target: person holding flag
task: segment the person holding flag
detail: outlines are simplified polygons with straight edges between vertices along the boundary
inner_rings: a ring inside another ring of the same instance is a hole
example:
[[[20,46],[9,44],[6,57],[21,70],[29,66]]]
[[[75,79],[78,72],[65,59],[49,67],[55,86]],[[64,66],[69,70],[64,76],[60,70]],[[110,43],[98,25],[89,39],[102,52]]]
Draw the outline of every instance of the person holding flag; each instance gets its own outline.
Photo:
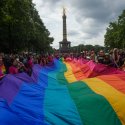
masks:
[[[0,56],[0,80],[5,76],[6,72],[5,66],[4,65],[2,56]]]

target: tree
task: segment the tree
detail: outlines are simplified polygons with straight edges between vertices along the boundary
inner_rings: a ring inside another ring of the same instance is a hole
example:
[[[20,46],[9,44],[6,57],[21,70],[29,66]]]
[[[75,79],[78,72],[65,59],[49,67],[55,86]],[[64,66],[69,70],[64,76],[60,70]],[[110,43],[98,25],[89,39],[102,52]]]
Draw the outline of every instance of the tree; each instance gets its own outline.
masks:
[[[80,53],[84,51],[89,51],[94,50],[96,53],[100,51],[100,50],[104,50],[104,47],[99,45],[94,45],[96,46],[91,45],[87,45],[79,44],[81,45],[71,47],[71,52],[76,53]]]
[[[124,48],[125,46],[125,9],[120,16],[119,16],[117,21],[113,22],[110,22],[109,27],[107,29],[105,36],[105,46],[107,47],[114,48],[118,47],[116,48]]]
[[[0,51],[9,52],[20,51],[26,49],[27,49],[30,51],[47,51],[49,48],[54,39],[51,37],[49,32],[44,25],[39,15],[37,9],[36,11],[35,6],[32,2],[32,0],[1,0],[0,3],[0,18],[1,16],[0,25],[0,43],[1,43],[0,47]]]

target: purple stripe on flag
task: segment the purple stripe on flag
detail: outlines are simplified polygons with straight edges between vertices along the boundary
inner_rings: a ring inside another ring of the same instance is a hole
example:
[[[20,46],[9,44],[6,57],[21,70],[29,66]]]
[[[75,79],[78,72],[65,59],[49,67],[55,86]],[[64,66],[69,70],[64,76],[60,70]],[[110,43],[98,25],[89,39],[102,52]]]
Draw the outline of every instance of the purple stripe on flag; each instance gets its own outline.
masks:
[[[21,86],[24,82],[31,83],[33,82],[32,78],[30,78],[27,74],[23,73],[15,75],[10,75],[10,74],[5,76],[5,78],[3,78],[0,82],[0,98],[4,98],[8,103],[9,104],[11,103],[14,97],[15,97],[19,90]]]

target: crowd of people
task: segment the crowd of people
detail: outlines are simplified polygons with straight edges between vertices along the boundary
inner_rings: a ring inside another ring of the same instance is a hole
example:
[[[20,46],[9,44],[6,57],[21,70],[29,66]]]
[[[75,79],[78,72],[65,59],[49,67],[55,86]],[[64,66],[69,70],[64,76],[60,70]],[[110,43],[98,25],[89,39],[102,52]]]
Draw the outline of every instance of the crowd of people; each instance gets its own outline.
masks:
[[[51,63],[52,65],[53,61],[53,56],[49,54],[50,55],[44,55],[28,54],[3,54],[4,53],[0,54],[0,79],[4,77],[7,74],[15,74],[25,72],[29,75],[33,74],[32,73],[32,68],[34,64],[38,64],[42,66],[43,66],[47,65]]]
[[[76,53],[68,55],[68,57],[74,58],[74,57],[78,59],[80,58],[88,60],[91,60],[96,63],[100,63],[106,65],[106,66],[110,66],[115,68],[119,68],[120,70],[124,70],[125,72],[125,49],[119,49],[115,48],[106,52],[104,50],[100,50],[100,51],[96,53],[94,50],[87,51],[83,51],[80,53]],[[65,57],[67,57],[66,55]]]
[[[96,63],[99,63],[103,64],[117,68],[121,68],[124,67],[125,63],[125,50],[121,49],[113,48],[115,49],[111,50],[106,53],[102,50],[101,50],[96,54],[93,50],[91,51],[83,51],[83,55],[82,53],[83,58],[87,59],[92,60]]]
[[[79,53],[61,54],[63,55],[55,54],[56,55],[46,54],[48,55],[43,54],[39,55],[30,53],[28,54],[25,53],[21,54],[5,54],[1,53],[0,56],[0,79],[1,79],[7,74],[15,74],[25,72],[29,75],[33,74],[32,73],[32,68],[34,64],[38,64],[42,66],[49,65],[49,64],[53,64],[53,59],[56,58],[58,59],[63,57],[64,58],[68,57],[75,58],[81,58],[89,60],[93,60],[95,63],[99,63],[103,64],[117,68],[121,68],[120,69],[125,71],[125,50],[121,49],[114,48],[113,50],[108,51],[108,53],[106,53],[102,50],[101,50],[97,53],[96,54],[94,50],[88,51],[84,51],[78,54]]]

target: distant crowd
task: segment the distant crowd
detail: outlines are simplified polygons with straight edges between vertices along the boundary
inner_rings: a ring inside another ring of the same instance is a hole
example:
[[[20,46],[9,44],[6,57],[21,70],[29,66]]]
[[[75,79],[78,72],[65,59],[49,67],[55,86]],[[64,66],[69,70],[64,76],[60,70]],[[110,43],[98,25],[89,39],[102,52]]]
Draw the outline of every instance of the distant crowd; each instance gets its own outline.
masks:
[[[43,55],[30,54],[32,53],[28,54],[2,54],[4,53],[0,54],[0,78],[4,77],[4,75],[9,74],[15,74],[25,72],[29,75],[33,74],[32,73],[32,68],[34,64],[38,64],[42,66],[49,65],[47,64],[52,64],[53,62],[53,56],[49,54],[50,55],[45,55],[41,54]]]
[[[125,50],[121,49],[114,48],[114,49],[107,51],[109,52],[103,52],[105,51],[101,50],[96,54],[93,50],[91,51],[83,51],[81,55],[83,56],[81,57],[89,60],[93,60],[94,62],[103,64],[117,68],[123,68],[121,67],[125,65]]]
[[[32,73],[32,68],[34,64],[38,64],[42,66],[48,65],[52,65],[54,63],[53,59],[55,58],[60,59],[60,58],[64,58],[64,59],[68,57],[73,58],[79,59],[80,58],[88,60],[92,60],[96,63],[98,63],[105,64],[105,65],[113,67],[118,68],[125,71],[125,50],[121,49],[114,48],[113,50],[108,51],[108,53],[101,50],[97,53],[96,54],[94,50],[88,51],[83,51],[80,53],[61,54],[56,53],[55,55],[47,54],[42,54],[40,55],[31,53],[27,54],[26,53],[20,54],[7,54],[1,53],[0,56],[0,79],[4,77],[7,74],[15,74],[23,72],[25,72],[29,75],[33,74]]]
[[[125,71],[125,49],[119,49],[115,48],[106,52],[103,50],[98,51],[100,52],[96,52],[93,50],[87,51],[85,50],[80,53],[75,53],[69,54],[65,56],[66,55],[62,55],[62,57],[67,58],[65,57],[77,58],[75,59],[83,58],[81,59],[91,60],[96,63],[99,63],[109,66],[116,68],[118,68]]]

